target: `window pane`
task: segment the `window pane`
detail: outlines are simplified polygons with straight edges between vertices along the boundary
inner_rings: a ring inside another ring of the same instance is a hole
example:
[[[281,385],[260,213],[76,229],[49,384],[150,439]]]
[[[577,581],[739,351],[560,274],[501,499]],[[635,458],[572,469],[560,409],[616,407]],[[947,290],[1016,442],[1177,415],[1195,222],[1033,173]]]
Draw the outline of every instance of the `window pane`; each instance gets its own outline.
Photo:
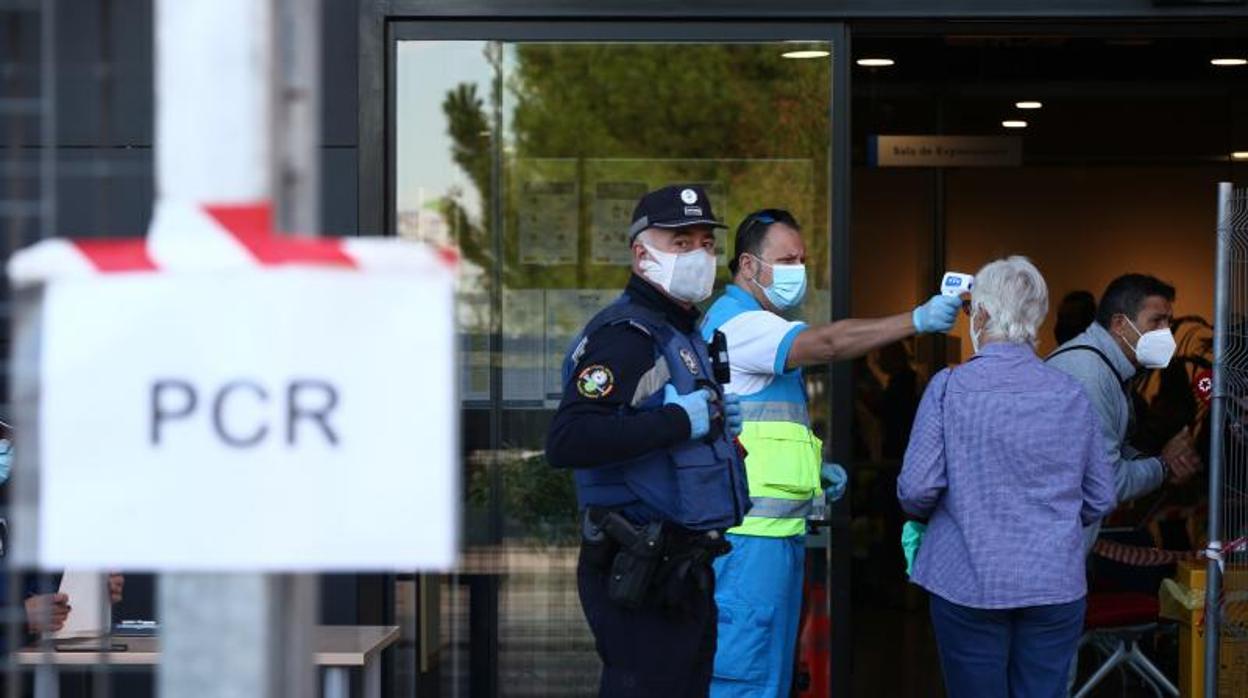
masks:
[[[812,287],[803,315],[810,321],[826,321],[830,310],[829,231],[831,60],[827,43],[523,43],[399,41],[396,56],[396,224],[399,235],[458,246],[464,260],[460,291],[467,531],[463,564],[442,592],[443,681],[448,689],[466,690],[469,682],[492,682],[501,695],[587,695],[595,690],[599,664],[575,594],[576,502],[570,474],[550,468],[543,455],[546,430],[562,393],[561,363],[570,343],[589,317],[619,294],[629,277],[631,257],[627,235],[633,208],[641,194],[669,183],[696,182],[706,187],[718,216],[734,228],[719,234],[720,288],[730,280],[726,265],[735,226],[751,211],[765,207],[790,209],[803,225]],[[826,434],[827,374],[809,378],[816,429]],[[474,614],[497,617],[497,628],[481,624]],[[811,58],[783,57],[800,48]]]

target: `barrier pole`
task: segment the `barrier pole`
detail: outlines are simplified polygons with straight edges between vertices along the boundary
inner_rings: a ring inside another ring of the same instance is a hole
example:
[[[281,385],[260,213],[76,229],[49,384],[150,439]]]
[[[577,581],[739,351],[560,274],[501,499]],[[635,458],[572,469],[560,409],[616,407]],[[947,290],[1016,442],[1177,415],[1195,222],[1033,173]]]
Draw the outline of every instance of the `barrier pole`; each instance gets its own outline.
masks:
[[[1215,276],[1215,304],[1213,346],[1213,380],[1211,400],[1211,441],[1209,471],[1209,497],[1208,552],[1205,610],[1205,634],[1204,691],[1206,698],[1216,698],[1218,691],[1219,657],[1221,621],[1221,598],[1222,498],[1223,492],[1226,382],[1225,378],[1226,340],[1230,325],[1231,247],[1232,243],[1231,214],[1232,183],[1222,181],[1218,188],[1217,244]]]
[[[309,78],[307,64],[288,66],[289,60],[319,53],[319,32],[306,26],[319,27],[319,0],[157,0],[155,5],[157,201],[148,244],[195,233],[180,226],[177,210],[204,205],[271,207],[275,192],[286,221],[316,233],[317,195],[316,116],[319,75]],[[159,582],[159,613],[163,653],[157,683],[159,695],[181,698],[232,696],[307,696],[315,693],[311,645],[317,605],[315,577],[238,572],[206,573],[162,573]],[[230,502],[221,502],[221,516],[229,516]],[[310,70],[319,73],[315,59]]]

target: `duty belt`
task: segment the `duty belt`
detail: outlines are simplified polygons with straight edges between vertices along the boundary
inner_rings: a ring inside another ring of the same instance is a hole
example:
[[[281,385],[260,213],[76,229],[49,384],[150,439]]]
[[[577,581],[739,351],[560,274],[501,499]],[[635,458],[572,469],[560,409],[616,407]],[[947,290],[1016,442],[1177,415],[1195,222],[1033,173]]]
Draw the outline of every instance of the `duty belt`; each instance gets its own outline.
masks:
[[[597,560],[594,564],[607,571],[606,587],[608,599],[627,608],[636,609],[650,601],[670,609],[684,610],[689,582],[695,583],[704,593],[711,593],[713,577],[709,562],[731,550],[731,545],[718,531],[692,532],[657,522],[638,527],[611,510],[590,506],[584,511],[582,520],[584,549]]]

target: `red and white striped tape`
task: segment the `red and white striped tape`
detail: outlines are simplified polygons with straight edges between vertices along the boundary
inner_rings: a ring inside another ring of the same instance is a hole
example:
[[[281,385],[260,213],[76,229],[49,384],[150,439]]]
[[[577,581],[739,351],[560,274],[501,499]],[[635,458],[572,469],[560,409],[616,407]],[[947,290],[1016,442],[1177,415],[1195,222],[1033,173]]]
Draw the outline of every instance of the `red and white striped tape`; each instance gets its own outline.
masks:
[[[60,279],[92,276],[102,273],[170,271],[219,271],[290,265],[324,266],[367,271],[403,273],[452,270],[459,264],[457,251],[391,238],[303,238],[278,234],[273,231],[271,209],[267,203],[239,205],[195,205],[166,202],[158,204],[148,237],[125,239],[47,239],[14,254],[7,267],[12,285],[19,287]]]

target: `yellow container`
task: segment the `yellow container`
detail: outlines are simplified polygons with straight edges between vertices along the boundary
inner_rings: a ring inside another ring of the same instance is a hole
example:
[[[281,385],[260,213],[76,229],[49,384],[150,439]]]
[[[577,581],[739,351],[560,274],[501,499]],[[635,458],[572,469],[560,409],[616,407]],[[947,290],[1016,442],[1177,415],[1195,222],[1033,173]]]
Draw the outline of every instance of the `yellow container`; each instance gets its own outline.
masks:
[[[1179,686],[1181,698],[1204,698],[1204,660],[1205,642],[1203,622],[1206,569],[1204,561],[1185,561],[1179,563],[1175,578],[1176,585],[1163,585],[1161,592],[1161,616],[1179,622]],[[1219,685],[1218,698],[1243,698],[1248,695],[1248,639],[1229,638],[1223,635],[1219,655]],[[1225,579],[1227,589],[1248,589],[1248,571],[1236,570]]]

